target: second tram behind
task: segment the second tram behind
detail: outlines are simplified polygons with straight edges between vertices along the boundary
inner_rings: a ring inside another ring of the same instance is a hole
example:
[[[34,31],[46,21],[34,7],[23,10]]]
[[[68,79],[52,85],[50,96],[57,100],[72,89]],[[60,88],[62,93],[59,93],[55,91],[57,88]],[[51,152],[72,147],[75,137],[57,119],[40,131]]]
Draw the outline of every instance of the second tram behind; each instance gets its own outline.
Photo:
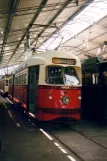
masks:
[[[4,75],[0,80],[0,89],[2,93],[8,93],[9,87],[9,79],[10,75]]]
[[[25,111],[39,120],[46,121],[52,120],[64,117],[68,117],[73,118],[77,120],[79,120],[81,115],[80,111],[81,107],[81,64],[79,58],[71,54],[60,51],[51,51],[49,52],[45,52],[38,54],[33,55],[26,60],[19,68],[15,70],[9,81],[9,96],[16,102],[20,102],[22,105],[24,111]]]
[[[107,60],[99,59],[99,57],[94,57],[89,59],[88,59],[83,62],[82,67],[82,85],[83,83],[82,90],[82,108],[83,114],[82,114],[85,119],[89,119],[102,123],[107,123]]]

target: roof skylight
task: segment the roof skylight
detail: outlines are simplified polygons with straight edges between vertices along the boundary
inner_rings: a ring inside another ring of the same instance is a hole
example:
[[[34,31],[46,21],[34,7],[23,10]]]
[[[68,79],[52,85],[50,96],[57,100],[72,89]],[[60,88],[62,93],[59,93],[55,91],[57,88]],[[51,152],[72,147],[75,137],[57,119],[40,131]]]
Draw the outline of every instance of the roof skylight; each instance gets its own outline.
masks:
[[[50,38],[41,46],[40,46],[38,50],[43,50],[41,51],[48,50],[52,50],[54,49],[65,42],[79,33],[91,25],[93,25],[102,18],[106,16],[107,14],[107,0],[95,0],[89,5],[74,18],[67,23],[64,27],[57,32]]]

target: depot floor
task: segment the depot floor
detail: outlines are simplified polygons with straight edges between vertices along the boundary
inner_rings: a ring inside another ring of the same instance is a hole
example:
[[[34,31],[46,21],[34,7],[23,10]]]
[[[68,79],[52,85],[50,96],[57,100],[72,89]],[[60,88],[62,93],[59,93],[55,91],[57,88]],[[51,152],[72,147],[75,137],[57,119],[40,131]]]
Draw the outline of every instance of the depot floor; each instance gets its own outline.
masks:
[[[11,104],[5,99],[1,97],[0,98],[0,144],[1,142],[0,149],[0,161],[24,161],[22,160],[31,161],[59,161],[57,160],[66,161],[70,161],[68,160],[75,161],[107,161],[107,125],[105,126],[99,126],[98,124],[91,122],[87,122],[82,120],[71,126],[67,128],[60,128],[59,126],[55,125],[50,126],[46,125],[45,126],[44,128],[40,128],[31,122],[27,119],[23,119],[23,118],[19,112],[13,110],[13,108]],[[71,149],[71,151],[68,150]],[[65,144],[66,146],[63,145]]]
[[[25,120],[23,123],[23,118],[21,121],[21,118],[17,120],[12,114],[10,109],[5,107],[8,107],[6,100],[0,97],[0,102],[2,102],[0,105],[0,139],[1,143],[0,156],[0,161],[25,161],[23,160],[30,161],[59,161],[57,160],[65,161],[69,161],[69,159],[66,154],[65,154],[60,150],[61,149],[56,147],[53,140],[49,140],[38,128],[32,126],[28,123],[25,124]]]

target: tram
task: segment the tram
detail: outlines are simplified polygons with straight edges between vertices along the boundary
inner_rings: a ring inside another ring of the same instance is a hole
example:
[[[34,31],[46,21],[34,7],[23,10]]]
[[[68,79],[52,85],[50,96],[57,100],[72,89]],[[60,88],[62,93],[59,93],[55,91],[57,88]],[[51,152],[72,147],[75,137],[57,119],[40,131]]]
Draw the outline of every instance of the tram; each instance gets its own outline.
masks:
[[[104,60],[101,56],[99,57],[95,57],[85,60],[82,64],[82,110],[83,112],[82,117],[85,117],[83,118],[91,120],[95,121],[105,123],[103,122],[107,123],[107,87],[107,60]]]
[[[0,89],[1,93],[8,93],[9,87],[9,79],[10,75],[4,75],[0,80]]]
[[[34,54],[30,57],[21,65],[15,70],[10,78],[9,83],[9,97],[14,100],[13,101],[18,103],[20,102],[24,111],[28,113],[39,120],[44,121],[48,121],[53,120],[64,117],[71,118],[75,118],[73,119],[79,120],[81,117],[80,108],[81,110],[81,64],[79,58],[71,54],[65,52],[59,51],[49,51],[47,52],[40,53],[38,54]]]

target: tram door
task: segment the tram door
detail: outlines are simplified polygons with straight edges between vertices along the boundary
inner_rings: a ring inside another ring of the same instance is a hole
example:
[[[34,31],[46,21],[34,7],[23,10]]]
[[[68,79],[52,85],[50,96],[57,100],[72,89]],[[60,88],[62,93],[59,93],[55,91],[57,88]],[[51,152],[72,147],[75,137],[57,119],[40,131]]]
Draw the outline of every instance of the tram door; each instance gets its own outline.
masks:
[[[37,108],[38,102],[38,87],[39,73],[39,65],[35,66],[29,67],[29,74],[28,85],[29,83],[28,90],[28,102],[29,112],[36,114],[37,114],[38,110],[38,106]]]

